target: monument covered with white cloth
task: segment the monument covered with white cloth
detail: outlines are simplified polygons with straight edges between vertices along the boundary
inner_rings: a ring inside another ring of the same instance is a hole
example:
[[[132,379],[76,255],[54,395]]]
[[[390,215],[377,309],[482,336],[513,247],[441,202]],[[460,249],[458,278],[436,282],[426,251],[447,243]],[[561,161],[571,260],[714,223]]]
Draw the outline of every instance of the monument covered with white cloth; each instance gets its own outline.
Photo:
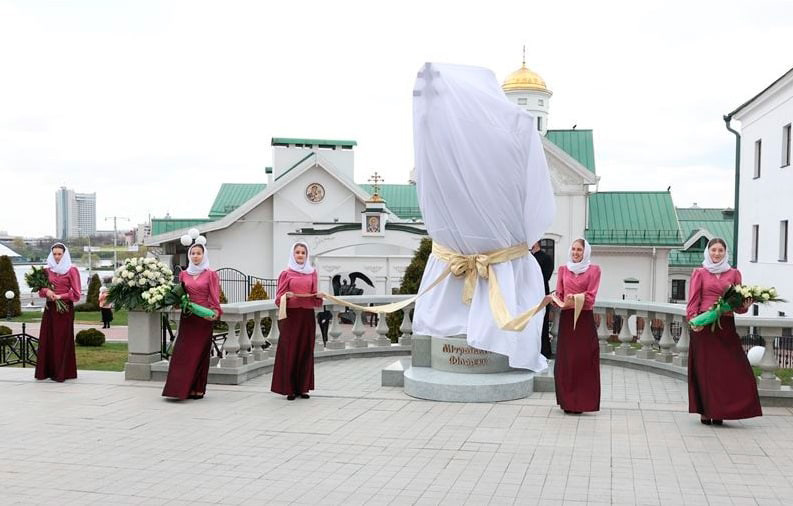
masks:
[[[405,391],[413,396],[443,400],[500,400],[519,397],[532,373],[547,369],[547,361],[540,353],[540,333],[544,310],[535,308],[545,297],[541,271],[529,248],[552,223],[555,212],[554,197],[542,143],[533,116],[507,100],[494,74],[488,69],[469,66],[427,63],[419,73],[414,90],[414,138],[416,183],[421,211],[434,247],[425,269],[414,313],[413,336],[426,336],[414,349],[413,367],[405,373]],[[458,382],[458,392],[478,388],[468,385],[469,380],[478,385],[492,383],[496,391],[503,383],[523,385],[509,393],[486,395],[487,399],[461,398],[438,391]],[[434,283],[450,268],[453,275]],[[419,355],[431,354],[429,364]]]

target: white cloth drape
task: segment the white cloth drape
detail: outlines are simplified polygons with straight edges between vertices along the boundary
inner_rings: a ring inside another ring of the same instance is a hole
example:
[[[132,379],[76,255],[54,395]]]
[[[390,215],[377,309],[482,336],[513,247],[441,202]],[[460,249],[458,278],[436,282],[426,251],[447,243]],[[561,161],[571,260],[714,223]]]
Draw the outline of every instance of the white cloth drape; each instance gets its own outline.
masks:
[[[531,115],[508,101],[491,71],[483,68],[429,63],[422,68],[414,88],[414,132],[415,170],[419,202],[428,232],[434,241],[462,254],[483,253],[523,243],[532,245],[552,223],[555,212],[554,197],[541,140]],[[510,366],[540,371],[548,366],[540,351],[540,334],[543,317],[539,313],[522,332],[503,331],[496,326],[489,305],[487,282],[479,277],[471,306],[462,303],[462,279],[451,277],[416,301],[413,329],[416,334],[443,336],[466,334],[470,346],[509,356]],[[539,303],[545,294],[541,270],[532,254],[494,266],[509,311],[514,316]],[[433,256],[429,258],[421,284],[421,290],[441,274],[447,264]]]

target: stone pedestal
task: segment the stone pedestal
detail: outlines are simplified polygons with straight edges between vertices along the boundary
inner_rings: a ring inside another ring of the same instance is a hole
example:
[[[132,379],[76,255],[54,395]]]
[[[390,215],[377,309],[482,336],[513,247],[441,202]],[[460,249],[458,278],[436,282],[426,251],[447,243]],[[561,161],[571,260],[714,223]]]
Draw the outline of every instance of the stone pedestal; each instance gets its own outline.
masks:
[[[161,361],[161,313],[151,313],[131,310],[128,314],[128,357],[125,367],[125,380],[151,380],[151,364]]]
[[[469,346],[464,335],[449,337],[432,337],[416,335],[412,340],[412,366],[404,372],[404,392],[410,396],[430,400],[456,402],[491,402],[523,398],[532,394],[534,373],[528,371],[509,368],[507,356],[477,349]]]

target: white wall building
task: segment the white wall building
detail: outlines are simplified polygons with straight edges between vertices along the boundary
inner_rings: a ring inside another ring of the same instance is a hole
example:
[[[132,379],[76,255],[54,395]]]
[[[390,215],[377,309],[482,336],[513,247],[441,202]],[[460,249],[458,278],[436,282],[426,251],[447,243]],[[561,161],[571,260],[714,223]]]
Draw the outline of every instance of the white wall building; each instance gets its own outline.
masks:
[[[71,238],[92,236],[96,234],[96,193],[77,193],[62,186],[56,193],[56,237],[63,240]]]
[[[790,249],[790,225],[793,220],[793,200],[790,195],[793,188],[793,167],[791,163],[791,125],[793,121],[793,68],[768,87],[736,109],[725,118],[740,121],[740,165],[738,241],[738,255],[737,262],[746,283],[777,287],[783,298],[793,301],[793,258]],[[760,315],[774,316],[783,311],[788,316],[793,315],[793,302],[754,306]]]

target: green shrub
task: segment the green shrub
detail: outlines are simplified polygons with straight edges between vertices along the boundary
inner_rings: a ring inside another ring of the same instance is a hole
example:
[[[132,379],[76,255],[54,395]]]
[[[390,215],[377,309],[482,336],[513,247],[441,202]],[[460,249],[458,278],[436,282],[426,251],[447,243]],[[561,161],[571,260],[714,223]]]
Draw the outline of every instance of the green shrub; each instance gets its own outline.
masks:
[[[260,282],[256,282],[252,288],[248,296],[248,301],[261,300],[268,300],[268,295],[262,284]]]
[[[421,241],[420,245],[413,258],[406,270],[398,294],[417,294],[428,259],[432,249],[432,239],[426,238]],[[387,314],[388,333],[387,335],[392,342],[397,342],[401,333],[399,329],[402,323],[403,317],[403,311]]]
[[[14,333],[10,328],[6,326],[0,325],[0,345],[9,345],[7,346],[13,345],[16,341],[17,337],[7,337]]]
[[[79,309],[75,308],[76,311],[99,311],[99,305],[98,300],[99,294],[99,290],[101,286],[101,281],[98,274],[94,274],[90,279],[85,303],[80,305],[85,307],[85,309]]]
[[[79,331],[76,336],[76,343],[80,346],[88,346],[97,347],[102,346],[105,342],[105,335],[99,330],[91,328]]]
[[[12,317],[21,315],[21,310],[19,286],[13,268],[12,262],[8,256],[0,256],[0,317],[5,318],[9,313],[9,303],[10,305],[10,314]],[[10,301],[5,298],[5,293],[9,290],[13,292],[14,296]]]

